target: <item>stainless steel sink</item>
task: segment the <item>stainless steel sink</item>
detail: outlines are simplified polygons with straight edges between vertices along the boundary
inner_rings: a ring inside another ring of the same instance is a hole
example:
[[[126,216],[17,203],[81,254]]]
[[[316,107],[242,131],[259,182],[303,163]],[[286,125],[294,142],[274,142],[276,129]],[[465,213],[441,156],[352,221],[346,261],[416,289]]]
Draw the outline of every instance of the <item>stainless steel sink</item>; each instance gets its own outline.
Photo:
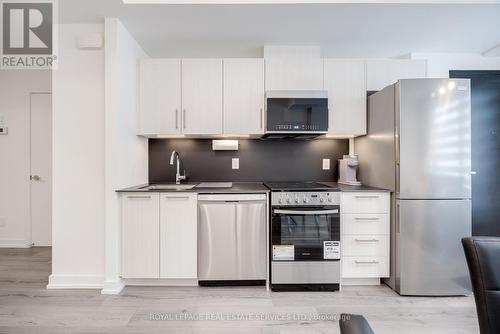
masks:
[[[149,185],[141,188],[141,189],[148,190],[188,190],[193,188],[198,184],[152,184],[154,185]]]

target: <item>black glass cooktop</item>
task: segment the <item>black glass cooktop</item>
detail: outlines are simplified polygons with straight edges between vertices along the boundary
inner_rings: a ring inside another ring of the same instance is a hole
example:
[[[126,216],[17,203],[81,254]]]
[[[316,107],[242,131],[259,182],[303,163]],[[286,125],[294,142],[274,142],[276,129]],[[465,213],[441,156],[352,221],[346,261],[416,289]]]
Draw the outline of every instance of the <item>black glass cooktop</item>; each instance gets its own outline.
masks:
[[[311,191],[315,190],[319,191],[326,190],[334,190],[335,188],[316,182],[266,182],[263,184],[272,191]]]

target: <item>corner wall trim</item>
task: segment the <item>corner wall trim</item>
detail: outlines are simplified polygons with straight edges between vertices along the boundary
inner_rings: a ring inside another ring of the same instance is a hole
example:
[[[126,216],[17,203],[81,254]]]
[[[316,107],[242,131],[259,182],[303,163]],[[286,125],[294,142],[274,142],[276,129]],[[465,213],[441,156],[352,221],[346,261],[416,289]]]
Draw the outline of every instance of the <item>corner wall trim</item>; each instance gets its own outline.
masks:
[[[53,274],[49,276],[49,282],[46,289],[103,289],[104,276],[100,275],[55,275]]]
[[[0,248],[29,248],[31,247],[31,243],[29,240],[25,239],[0,239]]]

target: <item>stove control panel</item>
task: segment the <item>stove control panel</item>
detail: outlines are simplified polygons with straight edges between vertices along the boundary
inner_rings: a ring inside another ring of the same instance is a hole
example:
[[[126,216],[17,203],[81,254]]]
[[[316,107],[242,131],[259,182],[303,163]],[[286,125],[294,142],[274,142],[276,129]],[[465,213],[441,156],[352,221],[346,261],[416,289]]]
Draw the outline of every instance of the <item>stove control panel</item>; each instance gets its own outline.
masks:
[[[340,205],[340,192],[325,191],[321,192],[271,192],[271,206],[317,206],[336,205]]]

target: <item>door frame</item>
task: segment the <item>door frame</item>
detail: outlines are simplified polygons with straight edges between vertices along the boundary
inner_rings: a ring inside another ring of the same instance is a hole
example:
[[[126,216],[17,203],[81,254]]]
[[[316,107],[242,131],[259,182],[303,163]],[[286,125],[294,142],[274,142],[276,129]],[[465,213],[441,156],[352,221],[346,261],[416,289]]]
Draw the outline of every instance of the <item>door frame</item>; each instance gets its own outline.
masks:
[[[52,97],[52,92],[48,92],[44,91],[36,92],[29,92],[29,115],[28,120],[29,124],[28,129],[28,163],[29,175],[27,176],[27,180],[29,187],[28,209],[29,213],[29,231],[28,235],[29,239],[29,247],[34,247],[33,236],[33,230],[32,207],[32,182],[31,178],[32,164],[32,149],[31,145],[32,133],[32,99],[33,95],[51,95]],[[53,128],[53,102],[51,106],[52,130]],[[53,153],[51,159],[51,169],[53,172]],[[50,245],[37,245],[39,246],[48,247],[52,247],[52,241]],[[52,183],[51,187],[53,187],[53,176],[52,179]],[[52,138],[52,148],[53,146],[53,136]],[[52,218],[51,220],[51,230],[52,228]],[[51,201],[51,207],[52,205],[52,199]]]

